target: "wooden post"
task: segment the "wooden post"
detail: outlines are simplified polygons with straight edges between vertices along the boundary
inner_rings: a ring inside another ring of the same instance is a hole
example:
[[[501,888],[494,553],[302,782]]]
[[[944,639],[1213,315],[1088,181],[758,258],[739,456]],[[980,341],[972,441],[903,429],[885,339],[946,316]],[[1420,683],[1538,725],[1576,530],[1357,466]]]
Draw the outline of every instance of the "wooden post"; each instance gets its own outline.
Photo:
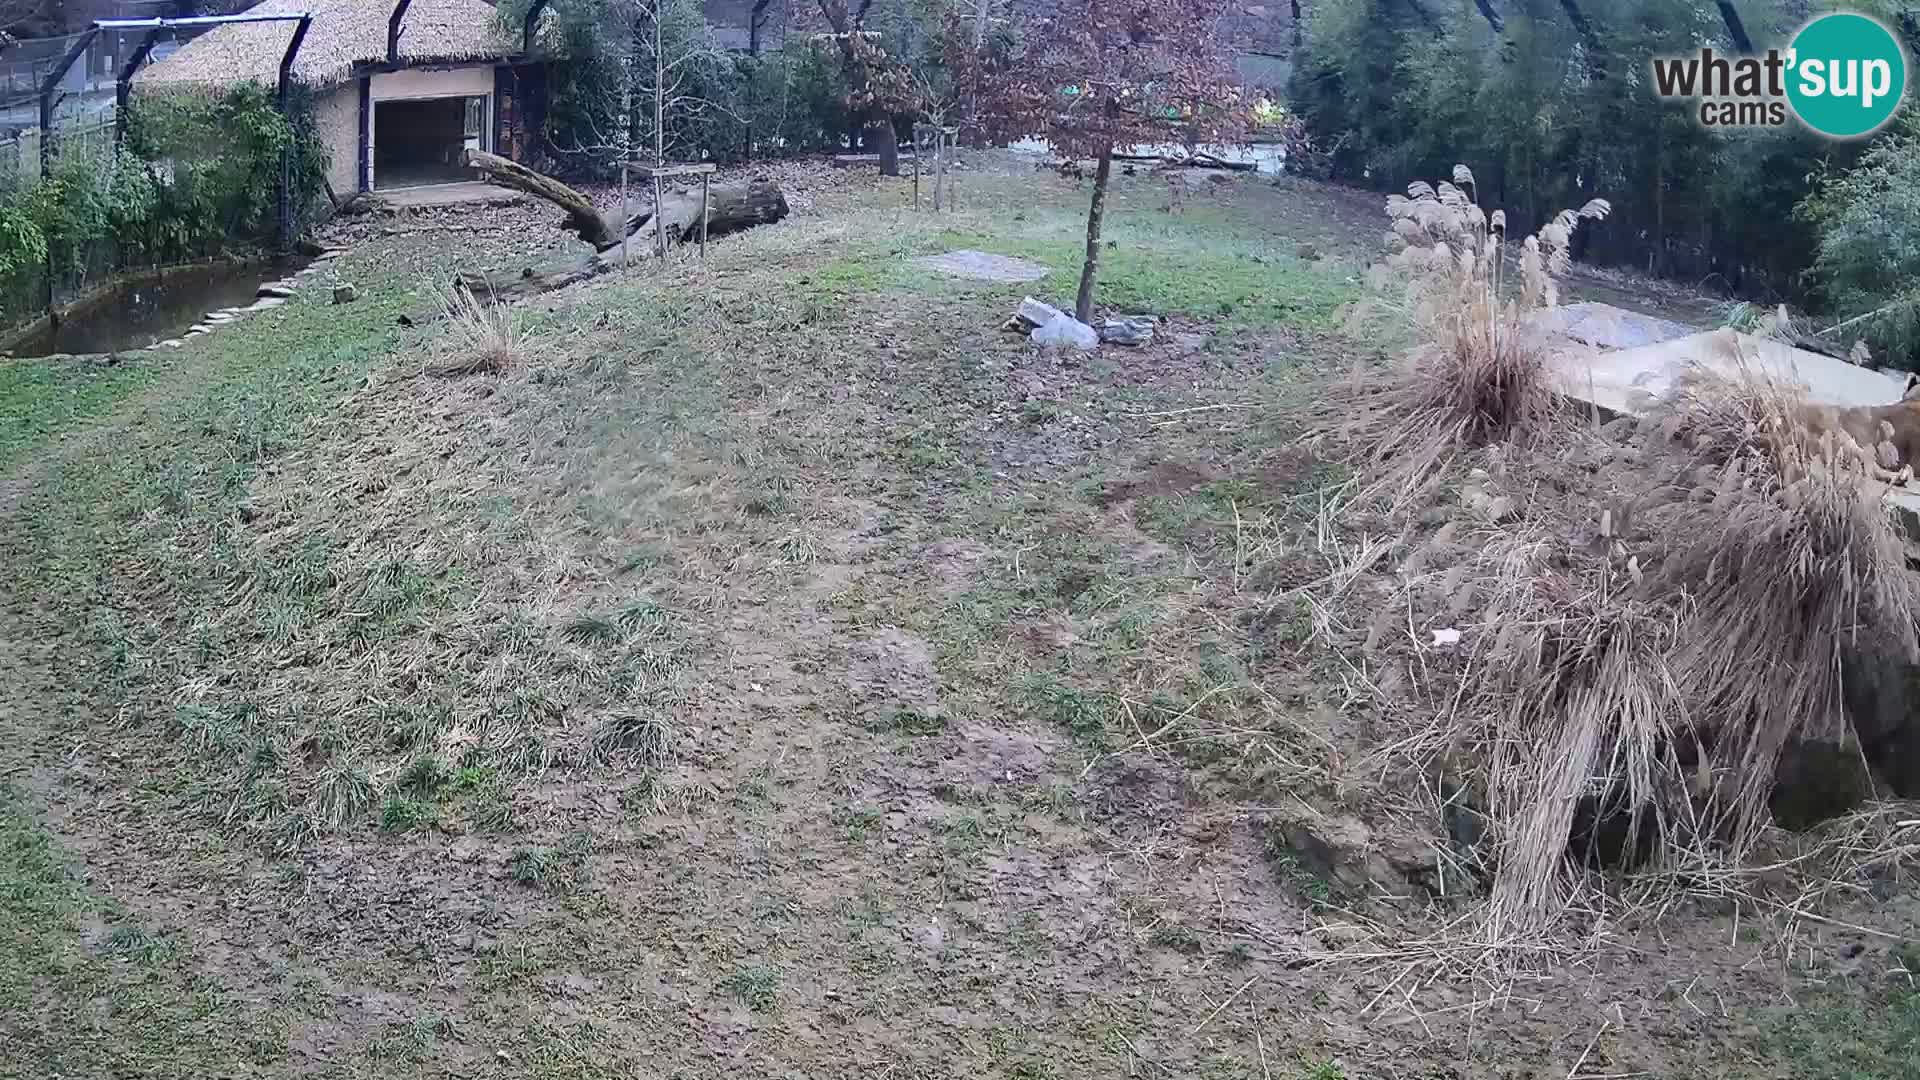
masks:
[[[658,257],[664,261],[666,254],[666,244],[665,233],[659,218],[663,202],[663,195],[661,179],[657,170],[653,175],[652,180],[654,201],[653,222],[656,235],[656,246]]]
[[[665,231],[661,224],[660,218],[664,197],[662,178],[699,176],[701,188],[700,215],[698,242],[701,256],[704,260],[711,210],[710,179],[716,168],[711,162],[687,165],[645,165],[637,167],[640,178],[652,180],[654,196],[654,207],[651,217],[656,236],[656,252],[663,260],[666,254],[667,244]]]
[[[934,190],[933,207],[936,213],[943,209],[944,201],[944,129],[936,125],[934,132]]]

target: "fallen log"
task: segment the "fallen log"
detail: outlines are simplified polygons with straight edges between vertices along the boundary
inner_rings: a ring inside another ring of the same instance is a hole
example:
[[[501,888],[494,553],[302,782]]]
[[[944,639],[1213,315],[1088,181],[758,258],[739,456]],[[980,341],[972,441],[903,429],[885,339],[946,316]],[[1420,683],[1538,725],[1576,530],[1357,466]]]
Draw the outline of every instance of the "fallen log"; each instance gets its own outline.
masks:
[[[454,285],[481,299],[499,303],[519,301],[585,281],[618,264],[595,255],[581,257],[570,262],[539,270],[528,267],[515,274],[488,275],[468,272],[456,274]],[[414,322],[422,321],[416,316]]]
[[[568,213],[561,226],[577,234],[581,239],[599,249],[617,244],[620,238],[586,196],[561,182],[504,157],[478,150],[466,150],[465,165],[485,173],[496,182],[553,203]]]
[[[657,223],[652,207],[630,217],[623,230],[607,220],[585,195],[554,179],[498,155],[469,150],[465,163],[504,185],[549,201],[567,212],[561,225],[603,253],[620,246],[623,237],[628,237],[629,254],[643,254],[657,246],[656,229],[664,229],[668,246],[699,239],[701,197],[698,189],[675,189],[663,194]],[[781,188],[767,179],[710,185],[708,195],[707,234],[713,238],[760,225],[778,222],[790,212]]]

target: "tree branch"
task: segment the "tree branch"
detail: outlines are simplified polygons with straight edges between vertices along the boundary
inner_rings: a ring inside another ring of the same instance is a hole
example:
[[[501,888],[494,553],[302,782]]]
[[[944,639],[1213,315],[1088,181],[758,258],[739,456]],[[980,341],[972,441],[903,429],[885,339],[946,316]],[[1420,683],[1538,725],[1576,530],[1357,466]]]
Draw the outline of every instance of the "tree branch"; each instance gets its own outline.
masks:
[[[1606,53],[1592,24],[1578,5],[1577,0],[1560,0],[1560,4],[1581,40],[1586,53],[1589,75],[1596,80],[1606,78],[1604,62]]]
[[[1730,36],[1737,50],[1743,54],[1751,54],[1754,50],[1752,42],[1734,5],[1732,0],[1717,0],[1717,5]]]
[[[1504,31],[1504,24],[1503,20],[1493,5],[1491,0],[1475,0],[1476,6],[1496,34]]]

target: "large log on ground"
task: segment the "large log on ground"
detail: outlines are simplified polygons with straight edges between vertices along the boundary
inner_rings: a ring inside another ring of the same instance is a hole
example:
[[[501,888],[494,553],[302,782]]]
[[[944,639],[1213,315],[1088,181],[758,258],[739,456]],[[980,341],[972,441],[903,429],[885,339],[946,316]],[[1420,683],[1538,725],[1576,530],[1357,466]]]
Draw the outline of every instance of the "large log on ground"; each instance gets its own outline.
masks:
[[[790,211],[779,185],[762,178],[747,182],[711,185],[708,194],[708,236],[715,237],[782,220]],[[659,225],[665,229],[669,245],[698,241],[701,195],[698,188],[669,190],[662,195]],[[655,243],[655,222],[651,211],[636,214],[629,223],[629,255],[638,241],[642,253],[653,250]],[[613,243],[600,248],[603,253],[619,245],[616,238]]]
[[[619,246],[623,236],[640,238],[642,252],[655,246],[655,227],[664,228],[669,244],[695,241],[699,238],[700,198],[699,189],[673,189],[662,196],[658,226],[651,208],[633,216],[622,230],[606,219],[586,196],[558,181],[498,155],[471,150],[466,153],[466,163],[504,185],[554,203],[568,213],[561,225],[603,253]],[[709,236],[719,236],[783,219],[790,212],[781,189],[769,180],[757,179],[752,181],[709,185],[707,224]],[[636,242],[629,240],[629,255]]]
[[[483,300],[504,303],[526,299],[590,279],[612,265],[598,256],[585,256],[561,265],[538,270],[527,268],[516,274],[490,276],[471,272],[463,272],[456,275],[454,284]],[[420,317],[413,317],[414,322],[425,321]]]
[[[561,182],[506,158],[482,151],[467,150],[465,164],[486,174],[497,182],[551,202],[568,212],[562,225],[598,250],[619,243],[619,234],[613,230],[587,197]]]

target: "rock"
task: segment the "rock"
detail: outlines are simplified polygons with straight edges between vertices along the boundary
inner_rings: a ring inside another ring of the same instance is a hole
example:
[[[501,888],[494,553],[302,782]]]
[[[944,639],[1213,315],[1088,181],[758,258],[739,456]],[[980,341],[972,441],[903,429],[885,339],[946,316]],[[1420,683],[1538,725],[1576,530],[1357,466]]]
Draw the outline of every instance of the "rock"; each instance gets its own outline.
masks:
[[[1151,316],[1133,316],[1105,320],[1098,329],[1101,342],[1126,346],[1142,346],[1152,341],[1158,320]]]
[[[1274,828],[1297,864],[1297,869],[1345,891],[1360,893],[1383,892],[1402,896],[1415,886],[1425,887],[1434,874],[1434,857],[1428,845],[1415,836],[1382,836],[1356,817],[1332,813],[1299,817]]]
[[[344,283],[335,286],[333,290],[333,303],[337,305],[354,302],[357,298],[357,290],[353,284]]]
[[[1312,243],[1299,243],[1296,248],[1296,258],[1305,261],[1311,261],[1318,258],[1320,254],[1319,249]]]
[[[158,348],[178,349],[184,345],[183,340],[177,338],[173,339],[167,339],[159,342],[153,347]]]
[[[1033,328],[1042,327],[1065,315],[1060,310],[1037,300],[1029,296],[1024,298],[1012,318]]]
[[[224,311],[217,311],[204,316],[203,323],[210,326],[222,325],[234,321],[236,316],[230,312]]]
[[[1515,500],[1510,496],[1502,495],[1489,500],[1485,507],[1485,512],[1489,520],[1496,523],[1503,522],[1516,516],[1517,506]]]
[[[1047,267],[1024,260],[977,251],[962,249],[934,256],[927,256],[917,260],[918,265],[952,276],[972,279],[1005,282],[1030,282],[1045,277],[1049,271]]]
[[[190,337],[202,335],[210,332],[211,327],[203,323],[201,324],[195,324],[186,331],[185,336]]]
[[[1097,348],[1100,342],[1100,334],[1091,327],[1068,315],[1060,314],[1051,321],[1033,330],[1029,336],[1033,343],[1042,347],[1069,348],[1081,351],[1091,351]]]
[[[1176,332],[1169,336],[1168,341],[1176,349],[1184,353],[1189,353],[1199,351],[1205,347],[1209,339],[1209,335],[1193,332]]]
[[[285,299],[290,298],[295,294],[291,283],[286,281],[262,284],[257,291],[257,296],[261,298],[274,298]]]
[[[287,303],[287,297],[263,297],[244,310],[252,311],[271,310]]]

